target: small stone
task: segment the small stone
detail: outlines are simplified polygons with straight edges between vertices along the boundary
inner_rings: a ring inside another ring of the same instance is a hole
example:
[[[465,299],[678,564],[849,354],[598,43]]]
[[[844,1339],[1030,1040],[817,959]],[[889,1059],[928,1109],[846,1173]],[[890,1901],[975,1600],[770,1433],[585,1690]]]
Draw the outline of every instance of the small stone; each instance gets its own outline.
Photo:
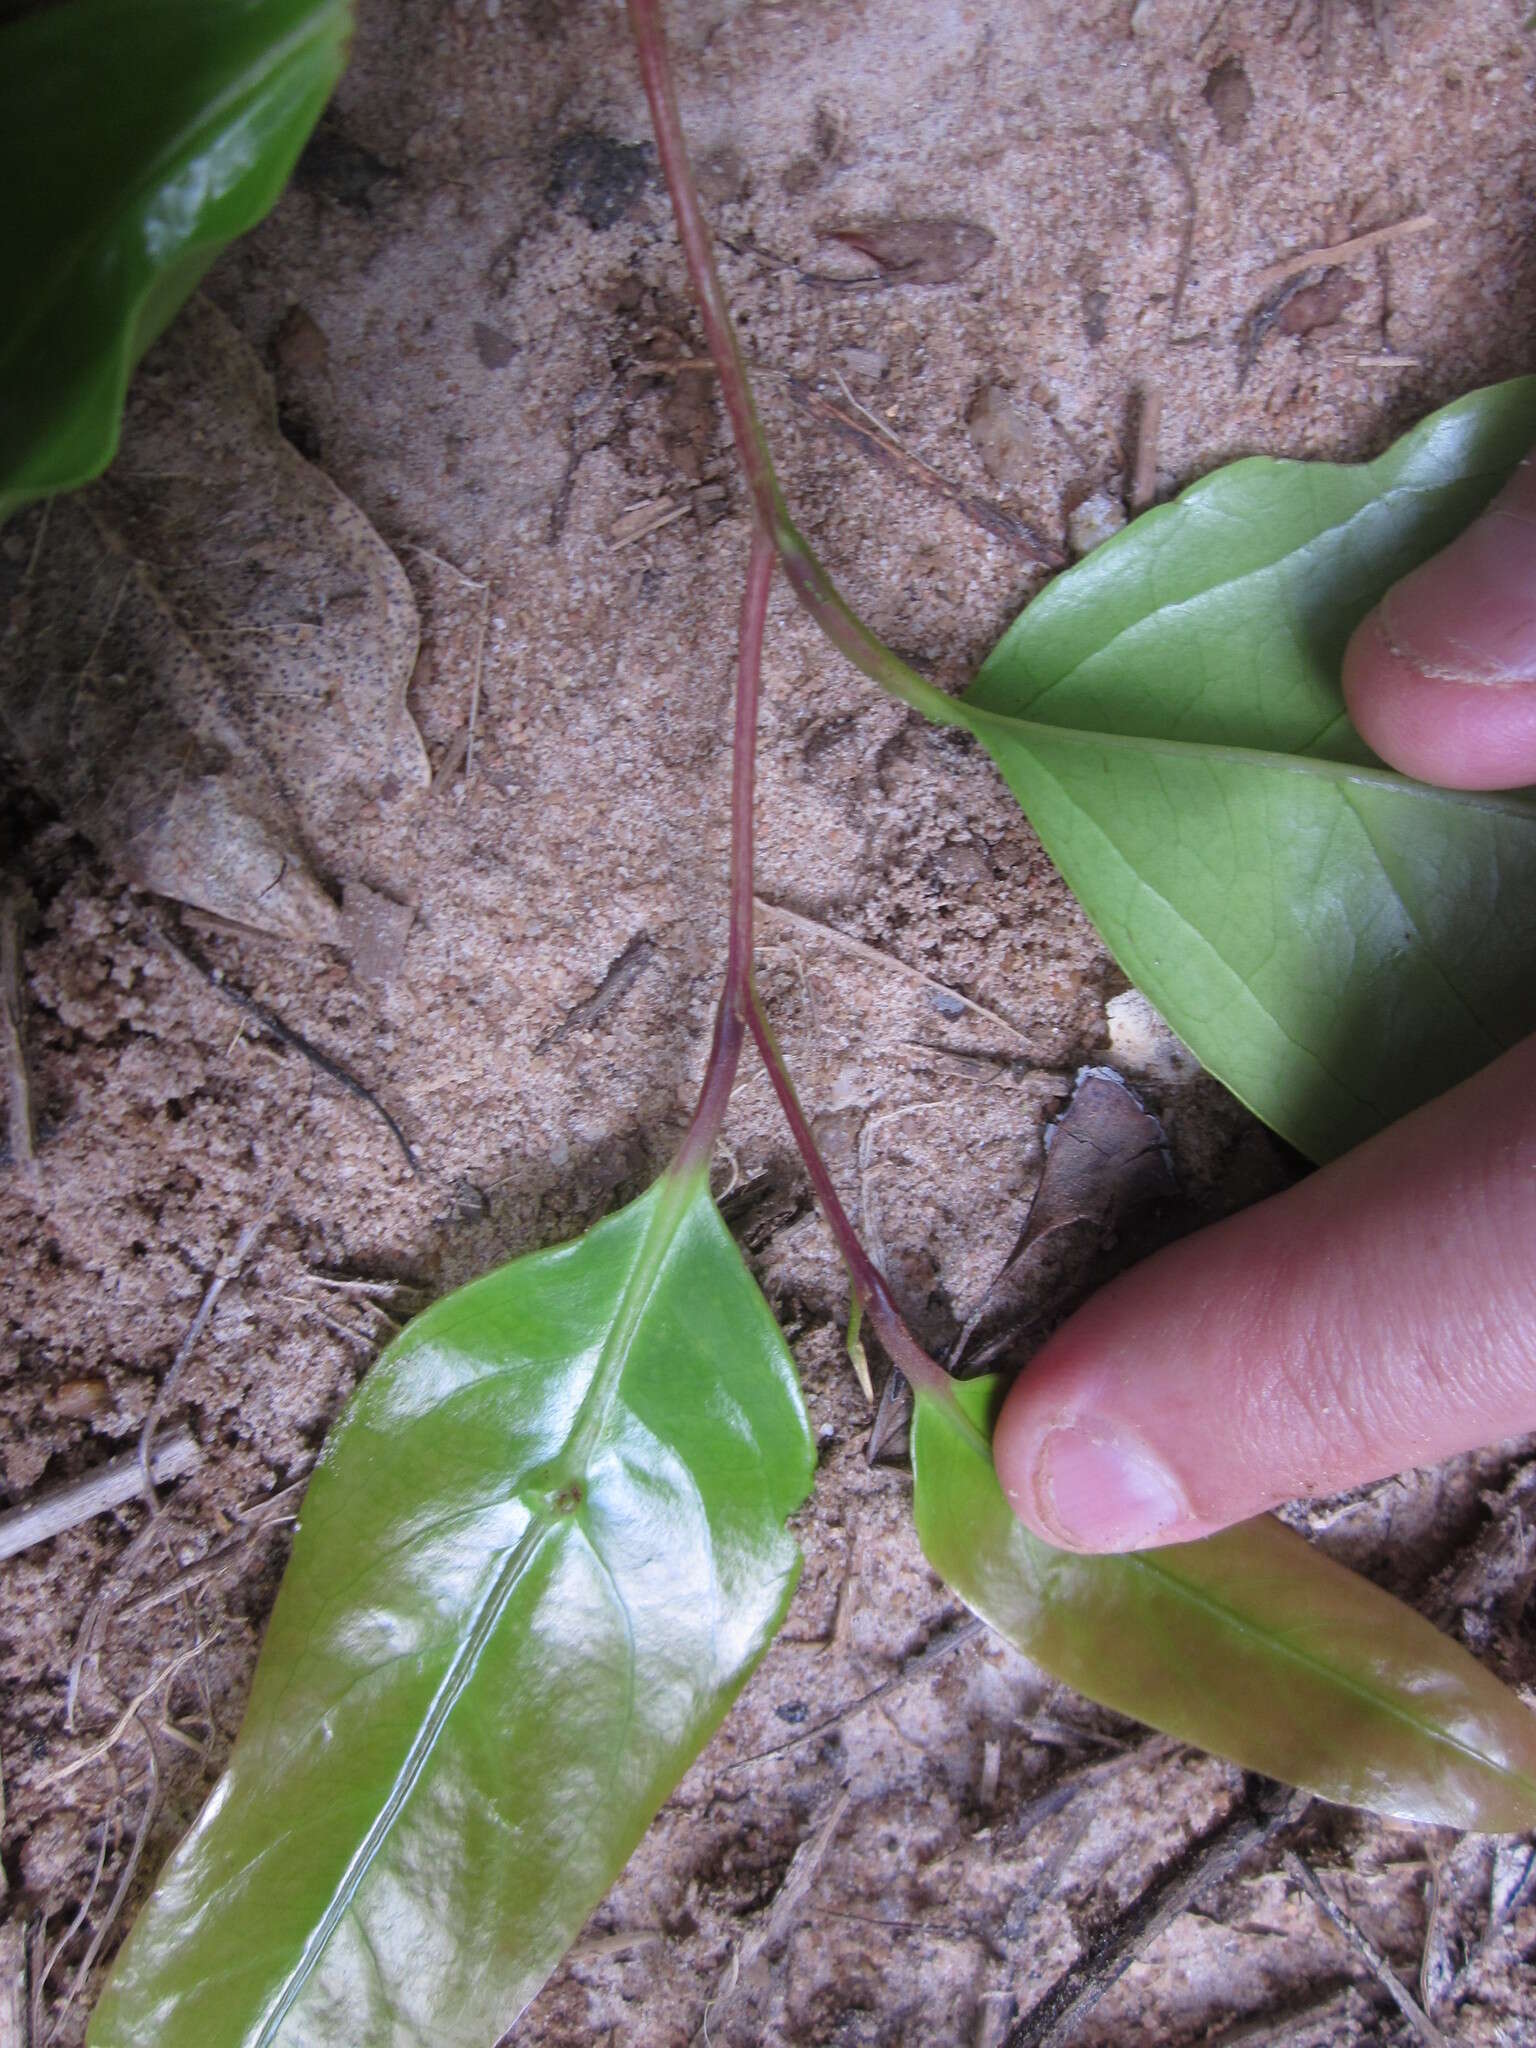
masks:
[[[717,207],[735,203],[746,195],[749,185],[748,171],[741,153],[733,143],[723,140],[702,153],[696,162],[695,173],[699,193],[707,206]]]
[[[328,368],[329,344],[323,330],[302,305],[296,303],[290,306],[274,333],[269,346],[272,366],[279,380],[323,372]]]
[[[1128,989],[1111,999],[1104,1008],[1111,1055],[1116,1066],[1130,1075],[1165,1085],[1182,1085],[1201,1071],[1199,1062],[1140,990]]]
[[[56,1390],[53,1404],[56,1413],[71,1420],[95,1421],[110,1413],[114,1405],[108,1383],[100,1377],[80,1377],[63,1380]]]
[[[1102,489],[1082,501],[1068,516],[1068,535],[1070,544],[1075,554],[1085,556],[1101,545],[1124,527],[1127,519],[1126,508],[1118,495]]]
[[[357,978],[383,990],[393,984],[401,970],[408,938],[416,914],[413,906],[395,901],[355,880],[344,883],[340,941],[350,956],[352,969]]]
[[[1031,471],[1034,449],[1028,422],[1008,392],[998,385],[982,389],[973,401],[967,417],[971,440],[984,467],[999,485],[1019,486],[1025,483]]]
[[[474,351],[483,367],[491,371],[497,371],[506,367],[519,351],[519,344],[510,336],[483,321],[474,321],[471,331],[471,338]]]
[[[1253,90],[1243,65],[1237,57],[1229,57],[1213,68],[1206,79],[1203,94],[1215,120],[1221,141],[1230,146],[1241,140],[1254,104]]]

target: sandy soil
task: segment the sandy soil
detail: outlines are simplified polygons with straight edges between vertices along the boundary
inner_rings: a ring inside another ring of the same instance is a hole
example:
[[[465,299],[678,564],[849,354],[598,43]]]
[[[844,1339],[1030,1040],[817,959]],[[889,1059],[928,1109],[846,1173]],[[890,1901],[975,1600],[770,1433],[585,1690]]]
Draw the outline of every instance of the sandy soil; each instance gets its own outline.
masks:
[[[3,1566],[4,1966],[30,1955],[44,2040],[78,2043],[100,1965],[215,1776],[235,1731],[304,1473],[394,1316],[520,1251],[560,1240],[641,1187],[676,1144],[702,1065],[719,966],[732,624],[748,528],[708,378],[678,367],[699,349],[619,9],[608,0],[371,0],[335,107],[273,219],[215,268],[206,292],[272,375],[284,430],[370,520],[409,578],[422,634],[407,701],[436,779],[306,773],[336,740],[322,706],[269,747],[295,844],[329,894],[380,913],[312,940],[246,933],[149,898],[11,765],[6,861],[35,904],[23,955],[28,1055],[41,1126],[36,1175],[0,1175],[7,1280],[0,1360],[0,1479],[12,1503],[131,1447],[212,1277],[261,1218],[167,1409],[202,1448],[148,1536],[130,1505]],[[1160,398],[1159,494],[1242,452],[1357,458],[1459,391],[1533,366],[1536,46],[1515,0],[1278,6],[1261,1],[681,0],[674,10],[684,110],[786,488],[815,544],[874,627],[946,685],[959,685],[1043,575],[1024,542],[990,532],[956,496],[998,504],[1060,549],[1084,501],[1125,498],[1145,395]],[[1234,1771],[1115,1724],[961,1622],[915,1547],[903,1466],[865,1461],[868,1417],[841,1352],[842,1277],[756,1069],[740,1083],[720,1164],[754,1268],[794,1339],[823,1458],[800,1528],[807,1569],[783,1638],[515,2036],[520,2044],[721,2042],[992,2044],[1240,1792]],[[919,1329],[941,1344],[962,1324],[1012,1245],[1075,1068],[1110,1051],[1104,1006],[1124,986],[979,752],[876,697],[777,595],[770,624],[761,777],[761,979],[829,1159]],[[1265,1852],[1160,1933],[1070,2038],[1085,2048],[1206,2040],[1341,2043],[1410,2038],[1373,1975]],[[1533,2039],[1527,1851],[1316,1811],[1300,1842],[1338,1900],[1466,2044]],[[1321,1538],[1395,1588],[1422,1595],[1491,1521],[1481,1495],[1522,1469],[1510,1446],[1315,1513]],[[1295,1163],[1155,1037],[1130,1068],[1164,1118],[1191,1207],[1210,1214],[1282,1184]],[[940,214],[990,229],[992,251],[952,284],[882,283],[828,228]],[[1274,260],[1426,213],[1434,218],[1348,262],[1289,318],[1253,323]],[[376,1092],[418,1151],[414,1175],[381,1119],[165,947],[167,930]],[[1449,1616],[1507,1678],[1536,1679],[1519,1619],[1530,1580],[1464,1584]],[[958,489],[949,497],[859,450],[804,406],[793,379],[880,426]],[[763,1947],[764,1908],[845,1787],[849,1798],[797,1915]],[[0,598],[21,593],[36,527],[0,536]],[[710,2005],[744,1939],[760,1962]]]

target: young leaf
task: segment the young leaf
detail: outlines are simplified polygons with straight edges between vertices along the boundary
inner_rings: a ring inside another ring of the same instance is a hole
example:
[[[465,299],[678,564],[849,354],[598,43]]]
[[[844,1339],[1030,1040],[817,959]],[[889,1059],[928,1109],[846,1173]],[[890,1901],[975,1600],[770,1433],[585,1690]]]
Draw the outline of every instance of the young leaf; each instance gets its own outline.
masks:
[[[114,451],[128,375],[222,248],[272,207],[344,64],[352,23],[352,0],[60,0],[0,26],[0,184],[9,195],[0,222],[0,521],[29,497],[76,486],[100,472]]]
[[[673,1175],[573,1244],[517,1261],[440,1302],[406,1330],[366,1379],[317,1466],[232,1763],[132,1931],[90,2028],[92,2048],[347,2048],[362,2041],[420,2048],[486,2048],[532,1997],[733,1699],[781,1620],[800,1562],[783,1520],[809,1489],[814,1452],[789,1353],[699,1177]]]
[[[1262,1517],[1201,1542],[1115,1557],[1080,1557],[1048,1547],[1014,1519],[988,1459],[931,1395],[919,1393],[913,1431],[916,1524],[925,1556],[976,1613],[1044,1669],[1097,1700],[1221,1756],[1327,1798],[1400,1818],[1485,1831],[1523,1831],[1536,1825],[1536,1716],[1462,1649],[1401,1603],[1329,1560],[1273,1518]],[[957,1394],[970,1419],[989,1431],[1004,1382],[991,1377],[959,1384]]]
[[[1378,765],[1346,720],[1337,676],[1349,632],[1396,579],[1447,542],[1492,496],[1536,435],[1536,377],[1480,391],[1432,416],[1374,463],[1356,467],[1249,459],[1222,470],[1142,519],[1047,588],[1005,635],[964,700],[968,719],[1121,964],[1207,1066],[1268,1123],[1316,1159],[1335,1155],[1462,1078],[1536,1027],[1536,792],[1485,795],[1432,790]]]

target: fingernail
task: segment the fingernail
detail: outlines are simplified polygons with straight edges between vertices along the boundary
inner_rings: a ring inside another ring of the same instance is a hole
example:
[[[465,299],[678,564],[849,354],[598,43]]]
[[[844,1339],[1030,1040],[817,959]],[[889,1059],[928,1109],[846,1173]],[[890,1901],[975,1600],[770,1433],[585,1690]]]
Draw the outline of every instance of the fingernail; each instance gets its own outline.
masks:
[[[1147,1546],[1192,1513],[1177,1479],[1145,1445],[1112,1427],[1075,1424],[1055,1428],[1045,1437],[1034,1469],[1034,1492],[1038,1514],[1066,1547],[1084,1550],[1125,1550]]]
[[[1422,676],[1435,681],[1503,687],[1536,686],[1536,613],[1529,598],[1536,569],[1536,465],[1522,464],[1489,509],[1444,550],[1393,587],[1376,616],[1388,648]]]

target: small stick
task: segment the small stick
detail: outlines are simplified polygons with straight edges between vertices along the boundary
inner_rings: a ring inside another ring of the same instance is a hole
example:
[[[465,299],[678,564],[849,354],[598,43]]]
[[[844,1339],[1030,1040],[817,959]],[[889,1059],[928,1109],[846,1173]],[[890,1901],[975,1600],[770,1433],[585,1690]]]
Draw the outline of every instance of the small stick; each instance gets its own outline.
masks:
[[[1134,515],[1147,509],[1156,499],[1158,447],[1163,407],[1161,391],[1149,385],[1142,392],[1138,426],[1138,434],[1130,498],[1130,509]]]
[[[38,1981],[39,1997],[46,1987],[55,1966],[66,1948],[86,1922],[100,1886],[112,1831],[110,1822],[104,1821],[101,1828],[97,1859],[90,1883],[72,1921],[42,1961]],[[40,2028],[33,2031],[34,2040],[41,2041]]]
[[[1007,2039],[1006,2048],[1054,2048],[1120,1978],[1140,1953],[1210,1889],[1225,1879],[1251,1851],[1299,1816],[1307,1795],[1292,1794],[1276,1809],[1242,1803],[1211,1831],[1189,1847],[1162,1872],[1100,1940],[1082,1955],[1036,2006],[1017,2023]]]
[[[797,1846],[784,1877],[768,1909],[734,1949],[709,2000],[691,2048],[710,2048],[710,2020],[727,2005],[743,1982],[749,1993],[757,1991],[761,1959],[770,1947],[785,1936],[799,1918],[806,1899],[853,1797],[846,1784],[822,1818]]]
[[[1262,292],[1309,269],[1337,264],[1391,241],[1424,232],[1439,225],[1432,213],[1423,213],[1367,231],[1336,244],[1314,249],[1270,265],[1256,273],[1251,280],[1252,290]]]
[[[1446,2035],[1434,2024],[1383,1955],[1327,1893],[1313,1870],[1296,1851],[1286,1850],[1282,1861],[1287,1875],[1313,1901],[1380,1982],[1426,2048],[1449,2048]]]
[[[475,742],[481,696],[484,649],[489,625],[490,607],[490,594],[488,588],[482,586],[475,647],[470,702],[468,715],[465,754],[464,777],[466,783],[473,779]]]
[[[8,1127],[11,1160],[33,1181],[37,1176],[31,1087],[25,1052],[20,922],[21,906],[17,891],[11,890],[0,904],[0,1034],[8,1080]]]
[[[1003,1031],[1022,1047],[1032,1051],[1027,1035],[1001,1015],[894,955],[886,953],[834,927],[758,895],[755,906],[774,918],[812,936],[832,943],[870,963],[894,972],[959,1004],[971,1013]]]
[[[174,939],[165,929],[156,926],[153,934],[169,952],[203,979],[208,986],[253,1019],[280,1041],[299,1053],[325,1075],[366,1104],[379,1116],[397,1143],[413,1175],[421,1172],[415,1152],[397,1121],[376,1095],[346,1068],[285,1023],[281,1018],[201,959],[183,940]]]
[[[721,1775],[730,1775],[756,1763],[776,1758],[814,1739],[858,1712],[915,1681],[940,1661],[973,1640],[983,1632],[984,1624],[978,1620],[967,1618],[935,1635],[922,1651],[910,1658],[897,1673],[879,1685],[772,1748],[738,1759],[723,1767]]]
[[[27,1948],[25,1924],[22,1919],[14,1917],[0,1928],[0,2048],[28,2048],[27,2007]]]
[[[1341,2017],[1340,2008],[1346,2006],[1352,1985],[1347,1981],[1328,1990],[1306,1995],[1265,2012],[1255,2014],[1204,2038],[1203,2048],[1276,2048],[1303,2030],[1313,2034],[1325,2031],[1329,2038],[1338,2038],[1340,2030],[1336,2027],[1323,2028],[1323,2022]]]
[[[122,1454],[85,1478],[52,1488],[0,1516],[0,1560],[11,1557],[142,1495],[143,1477],[139,1452]],[[190,1432],[182,1429],[163,1441],[153,1452],[151,1471],[154,1482],[167,1485],[191,1472],[201,1462],[201,1450]]]
[[[276,1197],[271,1193],[258,1216],[245,1226],[232,1251],[218,1264],[166,1374],[157,1389],[140,1434],[138,1456],[142,1491],[152,1515],[159,1510],[153,1479],[154,1439],[161,1419],[179,1383],[181,1375],[229,1280],[236,1277],[270,1218]]]
[[[1037,563],[1049,567],[1061,567],[1066,558],[1017,516],[993,501],[970,492],[900,446],[878,423],[868,425],[793,375],[786,380],[791,397],[808,414],[856,446],[895,475],[955,506],[965,517],[995,539],[1009,543]]]
[[[75,1758],[44,1776],[39,1782],[40,1791],[65,1781],[104,1757],[115,1747],[138,1717],[139,1711],[193,1659],[209,1644],[200,1638],[178,1655],[129,1701],[108,1733]]]
[[[103,1918],[97,1927],[55,2016],[47,2038],[50,2043],[60,2030],[70,2010],[80,1995],[121,1911],[140,1861],[151,1823],[159,1804],[159,1766],[152,1735],[141,1719],[135,1722],[145,1740],[148,1758],[148,1787],[143,1810],[117,1886]]]

